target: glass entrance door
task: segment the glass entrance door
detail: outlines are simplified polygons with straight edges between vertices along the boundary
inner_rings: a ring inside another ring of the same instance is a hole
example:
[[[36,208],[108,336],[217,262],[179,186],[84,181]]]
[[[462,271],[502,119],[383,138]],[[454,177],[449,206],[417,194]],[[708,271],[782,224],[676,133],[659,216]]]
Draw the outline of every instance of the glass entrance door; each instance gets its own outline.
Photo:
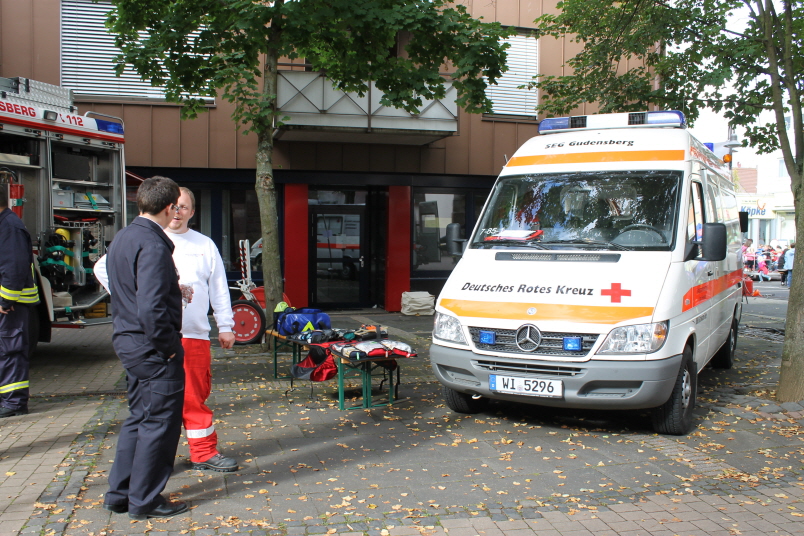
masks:
[[[370,266],[366,233],[366,219],[365,206],[356,206],[310,205],[311,220],[310,255],[310,279],[311,305],[321,308],[363,307],[368,306],[369,295],[368,288]]]

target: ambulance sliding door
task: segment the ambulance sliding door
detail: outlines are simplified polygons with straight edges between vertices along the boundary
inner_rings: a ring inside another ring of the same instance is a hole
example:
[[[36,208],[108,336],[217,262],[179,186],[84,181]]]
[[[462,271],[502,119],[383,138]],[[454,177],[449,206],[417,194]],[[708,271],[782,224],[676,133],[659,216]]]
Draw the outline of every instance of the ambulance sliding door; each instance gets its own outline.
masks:
[[[728,279],[729,274],[728,257],[722,261],[710,263],[714,270],[713,282],[714,292],[723,289],[719,294],[713,297],[714,301],[711,309],[710,318],[711,328],[713,335],[711,352],[717,351],[719,343],[727,338],[731,325],[734,313],[732,300],[728,299],[737,289],[733,286],[724,289],[724,285],[719,283]],[[722,206],[722,196],[718,184],[718,176],[710,170],[705,170],[706,182],[705,201],[704,205],[706,221],[726,223]]]
[[[686,251],[692,250],[692,257],[685,262],[685,268],[690,277],[688,279],[691,285],[691,289],[680,289],[680,292],[685,293],[691,290],[692,305],[696,315],[693,320],[695,324],[696,338],[696,347],[695,358],[699,368],[708,360],[710,347],[711,306],[713,302],[711,294],[712,286],[715,276],[713,263],[701,260],[702,252],[700,247],[691,243],[695,241],[701,241],[703,225],[706,221],[704,205],[704,185],[698,180],[693,180],[690,185],[686,239],[687,237]]]

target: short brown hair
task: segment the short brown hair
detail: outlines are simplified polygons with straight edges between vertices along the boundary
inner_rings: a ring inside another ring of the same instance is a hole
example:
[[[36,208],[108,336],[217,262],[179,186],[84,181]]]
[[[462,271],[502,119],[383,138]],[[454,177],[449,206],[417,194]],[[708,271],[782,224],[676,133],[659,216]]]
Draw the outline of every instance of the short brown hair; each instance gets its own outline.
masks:
[[[192,204],[191,208],[194,212],[196,203],[195,197],[193,193],[189,188],[185,187],[180,187],[180,192],[186,194],[191,200],[191,204]]]
[[[8,208],[9,204],[8,195],[9,197],[9,187],[8,185],[14,182],[14,174],[9,171],[0,172],[0,209]]]
[[[154,176],[144,181],[139,187],[137,193],[137,205],[140,212],[146,214],[153,215],[157,215],[167,207],[176,203],[180,194],[179,186],[171,179],[163,176]]]

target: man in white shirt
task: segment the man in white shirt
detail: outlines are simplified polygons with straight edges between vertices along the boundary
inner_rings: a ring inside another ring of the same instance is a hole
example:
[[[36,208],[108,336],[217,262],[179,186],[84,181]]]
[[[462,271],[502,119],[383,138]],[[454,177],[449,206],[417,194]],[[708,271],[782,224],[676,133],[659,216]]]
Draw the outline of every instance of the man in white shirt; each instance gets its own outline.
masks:
[[[211,303],[218,330],[218,339],[222,349],[232,348],[235,338],[232,329],[234,323],[228,285],[221,256],[212,239],[188,228],[189,222],[194,215],[195,197],[188,188],[182,187],[173,219],[165,231],[175,246],[173,256],[180,278],[180,284],[193,287],[193,300],[184,308],[182,323],[182,342],[185,352],[185,366],[186,380],[183,418],[190,449],[191,459],[194,468],[228,472],[237,470],[238,466],[234,459],[222,456],[217,449],[217,435],[214,428],[212,411],[205,403],[211,391],[211,357],[209,336],[210,326],[207,314]]]
[[[183,421],[190,448],[191,460],[194,469],[230,472],[239,469],[236,460],[221,455],[217,448],[217,436],[213,422],[213,412],[205,403],[211,392],[211,356],[209,334],[211,329],[207,314],[211,303],[218,330],[218,338],[221,348],[227,349],[233,346],[235,339],[232,329],[234,323],[228,285],[222,259],[216,246],[211,239],[189,228],[189,221],[194,216],[195,198],[189,189],[182,187],[171,221],[165,232],[174,244],[173,259],[179,274],[183,294],[188,287],[192,288],[192,297],[184,308],[182,318],[182,344],[185,352],[184,363],[186,382],[183,415]],[[105,256],[95,264],[95,276],[108,289]]]

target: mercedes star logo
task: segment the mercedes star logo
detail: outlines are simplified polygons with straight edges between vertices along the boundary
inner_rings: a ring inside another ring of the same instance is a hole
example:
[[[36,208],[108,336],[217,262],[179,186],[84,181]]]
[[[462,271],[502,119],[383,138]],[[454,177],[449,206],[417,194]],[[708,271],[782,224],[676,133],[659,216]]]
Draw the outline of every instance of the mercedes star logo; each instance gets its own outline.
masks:
[[[541,341],[541,331],[535,326],[527,323],[519,328],[516,333],[516,344],[518,348],[524,352],[533,352],[538,348]]]

